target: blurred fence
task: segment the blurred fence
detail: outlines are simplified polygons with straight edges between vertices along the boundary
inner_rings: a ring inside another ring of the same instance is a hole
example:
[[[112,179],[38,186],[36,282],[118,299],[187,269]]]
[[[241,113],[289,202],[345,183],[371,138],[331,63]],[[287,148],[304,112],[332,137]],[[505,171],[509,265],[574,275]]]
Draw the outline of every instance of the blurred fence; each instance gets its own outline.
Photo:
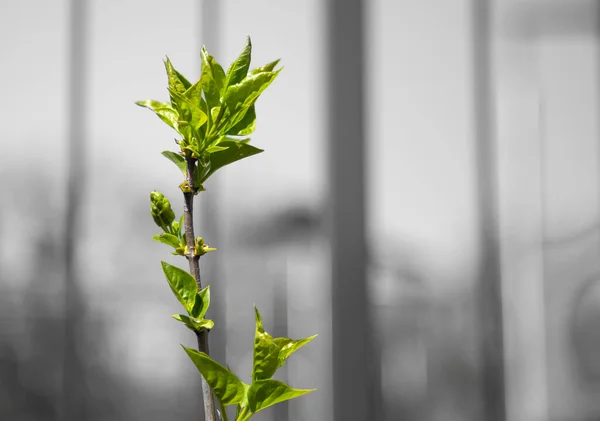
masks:
[[[0,104],[0,420],[166,420],[199,418],[199,381],[178,343],[192,345],[194,340],[169,317],[176,307],[157,265],[166,250],[151,241],[153,225],[148,212],[148,191],[174,192],[178,181],[158,152],[169,148],[173,134],[133,106],[137,99],[166,97],[160,60],[166,53],[185,74],[197,75],[201,42],[229,63],[249,33],[254,41],[254,65],[281,56],[286,70],[258,105],[259,127],[252,140],[268,152],[216,175],[200,198],[199,232],[220,251],[203,259],[202,271],[214,295],[212,314],[218,326],[211,334],[213,355],[244,377],[251,368],[254,302],[260,308],[268,331],[297,338],[319,332],[319,338],[288,362],[279,377],[298,387],[318,387],[318,392],[261,413],[257,420],[583,421],[600,419],[599,298],[600,249],[599,4],[593,1],[469,1],[445,2],[228,0],[164,2],[143,0],[115,1],[25,0],[0,4],[1,89],[7,99]]]

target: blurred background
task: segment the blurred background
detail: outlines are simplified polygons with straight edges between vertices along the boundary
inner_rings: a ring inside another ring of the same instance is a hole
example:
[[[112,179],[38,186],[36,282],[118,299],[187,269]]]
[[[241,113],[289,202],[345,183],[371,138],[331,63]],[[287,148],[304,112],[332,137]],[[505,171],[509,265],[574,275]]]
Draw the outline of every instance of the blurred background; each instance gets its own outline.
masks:
[[[203,282],[210,284],[214,301],[209,314],[218,327],[210,333],[212,355],[247,381],[251,370],[254,302],[261,309],[266,329],[277,336],[304,337],[317,333],[319,337],[291,358],[277,376],[297,388],[319,388],[315,393],[259,413],[256,421],[396,421],[584,421],[600,419],[600,82],[600,2],[589,0],[459,0],[455,1],[345,0],[181,0],[174,2],[151,0],[0,0],[0,360],[0,421],[93,420],[196,420],[202,417],[199,376],[178,344],[194,346],[194,336],[169,316],[180,310],[160,270],[159,259],[182,265],[164,246],[150,239],[158,231],[149,214],[149,191],[160,190],[181,210],[180,175],[159,153],[174,148],[173,131],[133,101],[149,98],[167,100],[164,55],[190,80],[200,76],[199,48],[204,44],[226,67],[243,48],[246,34],[253,38],[253,68],[281,56],[285,69],[258,102],[258,127],[251,139],[267,152],[224,169],[211,178],[198,200],[196,231],[219,250],[201,259]]]

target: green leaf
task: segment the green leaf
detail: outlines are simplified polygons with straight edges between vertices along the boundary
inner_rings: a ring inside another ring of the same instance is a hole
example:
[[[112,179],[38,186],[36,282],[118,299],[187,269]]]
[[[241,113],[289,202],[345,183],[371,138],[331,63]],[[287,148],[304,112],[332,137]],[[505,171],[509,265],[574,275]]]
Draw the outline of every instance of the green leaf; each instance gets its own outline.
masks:
[[[174,152],[170,151],[163,151],[162,154],[164,156],[176,165],[180,169],[184,176],[186,175],[187,169],[187,164],[186,159],[182,156]]]
[[[276,60],[271,62],[261,67],[256,68],[251,71],[250,74],[255,74],[263,72],[272,72],[276,66],[280,61],[280,58]]]
[[[207,51],[205,47],[202,47],[201,53],[202,65],[200,83],[204,92],[207,104],[212,108],[220,103],[220,96],[224,89],[225,79],[225,74],[223,69]]]
[[[162,267],[169,284],[175,296],[189,313],[191,312],[195,304],[197,287],[196,281],[192,275],[181,269],[171,265],[166,262],[162,261]]]
[[[145,100],[141,101],[137,101],[136,105],[150,109],[163,121],[171,127],[177,131],[178,131],[178,112],[169,104],[156,101],[152,100]]]
[[[256,306],[255,307],[256,321],[254,346],[253,365],[252,380],[253,382],[264,379],[270,379],[275,373],[279,366],[278,364],[280,349],[278,345],[273,340],[272,336],[264,330],[260,314]]]
[[[191,316],[198,319],[203,319],[210,305],[210,286],[207,286],[201,290],[197,292],[197,294],[194,306],[191,312],[190,311]]]
[[[157,241],[171,246],[175,248],[179,247],[179,240],[176,235],[165,233],[161,233],[163,234],[158,234],[153,236],[152,238]]]
[[[182,346],[197,368],[210,386],[216,397],[226,406],[241,403],[244,399],[248,386],[239,380],[237,376],[227,369],[209,357],[207,354]]]
[[[200,104],[195,104],[190,100],[181,94],[170,88],[169,91],[176,100],[179,114],[179,118],[178,125],[181,126],[181,120],[183,120],[190,124],[197,131],[207,120],[207,116],[200,108]],[[185,134],[180,132],[183,136]]]
[[[212,145],[214,146],[209,146],[209,147],[205,149],[205,153],[211,154],[214,153],[226,150],[229,148],[225,146]]]
[[[247,42],[245,47],[241,53],[235,61],[231,63],[230,67],[229,67],[224,85],[225,89],[242,81],[246,77],[250,65],[251,57],[251,52],[252,46],[250,37],[247,37]]]
[[[228,87],[224,95],[224,101],[231,113],[233,115],[253,105],[262,92],[272,83],[280,71],[273,72],[264,72],[251,75],[246,78],[239,83]]]
[[[201,181],[203,183],[215,172],[219,169],[234,162],[263,152],[263,150],[237,140],[228,139],[221,142],[218,146],[225,147],[228,149],[209,154],[209,158],[210,165],[209,170],[204,175]]]
[[[311,341],[318,336],[314,335],[303,339],[295,340],[288,338],[274,338],[273,341],[279,348],[278,366],[280,367],[284,365],[286,359],[292,354]]]
[[[317,389],[295,389],[282,382],[271,379],[261,380],[252,383],[247,393],[248,405],[251,412],[255,413],[268,407],[287,400],[293,399],[313,391]]]
[[[164,63],[168,78],[168,84],[169,88],[178,93],[182,94],[191,86],[190,82],[173,67],[168,57],[166,57]]]
[[[229,135],[240,136],[245,136],[249,135],[255,131],[256,125],[256,118],[255,105],[252,105],[246,112],[241,120],[234,125],[233,127],[226,130],[225,133]]]
[[[252,380],[255,381],[267,379],[271,378],[279,367],[283,366],[286,360],[289,356],[314,339],[317,335],[302,339],[296,340],[284,337],[278,338],[274,338],[264,330],[261,317],[259,312],[255,305],[256,321],[254,351]]]
[[[212,320],[204,319],[197,319],[186,315],[180,314],[171,315],[173,318],[183,323],[191,330],[195,332],[204,329],[210,330],[214,327],[214,323]]]

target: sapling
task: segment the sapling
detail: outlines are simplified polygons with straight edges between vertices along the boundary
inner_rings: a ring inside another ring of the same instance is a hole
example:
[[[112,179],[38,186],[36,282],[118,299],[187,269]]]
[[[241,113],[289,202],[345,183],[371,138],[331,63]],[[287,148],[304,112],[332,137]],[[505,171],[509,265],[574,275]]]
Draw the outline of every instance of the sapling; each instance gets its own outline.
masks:
[[[246,421],[257,412],[277,403],[301,396],[316,389],[296,389],[272,378],[278,368],[282,366],[290,355],[312,340],[316,335],[302,339],[274,338],[264,330],[260,313],[255,305],[255,331],[253,365],[250,384],[244,383],[230,370],[209,356],[208,332],[214,327],[214,321],[205,318],[210,302],[210,286],[202,287],[200,272],[200,257],[215,250],[194,234],[193,209],[195,195],[205,190],[205,183],[216,170],[239,160],[264,151],[249,144],[248,136],[255,130],[256,122],[255,102],[281,71],[276,60],[249,71],[252,45],[249,36],[245,47],[226,73],[205,48],[201,49],[201,72],[199,80],[193,84],[174,68],[168,56],[164,62],[167,74],[170,102],[146,100],[135,103],[150,109],[164,122],[175,130],[180,137],[176,142],[179,147],[177,151],[165,151],[161,154],[175,164],[183,174],[183,182],[179,185],[184,197],[183,214],[177,219],[168,199],[162,193],[155,191],[150,193],[151,213],[156,225],[163,231],[152,238],[173,248],[172,254],[183,256],[188,260],[189,272],[165,262],[161,262],[163,272],[174,295],[183,306],[188,314],[174,314],[173,318],[181,322],[197,336],[198,350],[182,346],[202,376],[202,386],[205,421],[227,420],[226,408],[233,404],[236,408],[235,421]]]

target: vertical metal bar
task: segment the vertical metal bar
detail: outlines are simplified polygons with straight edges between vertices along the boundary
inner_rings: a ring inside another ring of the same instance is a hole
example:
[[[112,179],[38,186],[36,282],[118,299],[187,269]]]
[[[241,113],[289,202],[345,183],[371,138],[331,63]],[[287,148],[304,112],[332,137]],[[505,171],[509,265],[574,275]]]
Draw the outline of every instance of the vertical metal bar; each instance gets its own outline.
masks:
[[[211,284],[211,293],[216,304],[211,307],[211,317],[215,323],[215,329],[210,335],[211,355],[222,362],[226,362],[226,289],[225,280],[218,268],[220,267],[219,252],[206,255],[202,260],[202,270],[206,285]],[[199,228],[199,235],[204,237],[209,244],[219,248],[223,239],[218,223],[219,205],[219,197],[218,193],[219,185],[219,174],[211,177],[209,189],[199,194],[201,224]],[[212,0],[200,0],[201,15],[200,44],[206,46],[210,53],[220,61],[221,45],[220,2]]]
[[[480,327],[482,366],[482,384],[483,412],[482,419],[489,421],[502,421],[506,420],[504,363],[503,325],[498,207],[498,188],[496,156],[494,113],[494,98],[492,75],[493,52],[491,35],[492,21],[492,0],[472,0],[472,22],[474,93],[474,122],[477,190],[479,214],[479,244],[480,248],[479,281],[477,292],[477,305]]]
[[[332,332],[333,404],[334,421],[371,420],[373,413],[370,394],[371,379],[369,373],[370,330],[366,280],[365,189],[365,147],[363,74],[364,60],[363,27],[363,0],[329,0],[328,5],[328,95],[329,181],[330,206],[328,216],[331,251],[332,289]]]
[[[78,348],[82,330],[80,325],[83,318],[83,304],[77,273],[77,253],[79,244],[78,235],[81,231],[81,208],[86,176],[85,145],[85,103],[86,52],[87,30],[86,32],[87,0],[71,0],[70,5],[69,93],[68,98],[69,125],[68,134],[68,178],[66,216],[64,224],[64,254],[65,276],[64,292],[65,308],[65,330],[63,362],[63,394],[62,421],[79,421],[85,419],[85,399],[82,363]]]
[[[289,337],[288,310],[288,282],[291,251],[286,247],[283,258],[279,255],[275,254],[276,258],[281,262],[282,261],[284,266],[284,270],[277,270],[281,267],[276,266],[276,262],[273,262],[274,271],[273,282],[274,286],[273,303],[273,335],[276,337]],[[273,419],[277,421],[288,421],[290,416],[288,400],[274,406],[273,411]],[[281,380],[288,382],[289,378],[289,371],[287,365],[283,365],[278,371]]]

